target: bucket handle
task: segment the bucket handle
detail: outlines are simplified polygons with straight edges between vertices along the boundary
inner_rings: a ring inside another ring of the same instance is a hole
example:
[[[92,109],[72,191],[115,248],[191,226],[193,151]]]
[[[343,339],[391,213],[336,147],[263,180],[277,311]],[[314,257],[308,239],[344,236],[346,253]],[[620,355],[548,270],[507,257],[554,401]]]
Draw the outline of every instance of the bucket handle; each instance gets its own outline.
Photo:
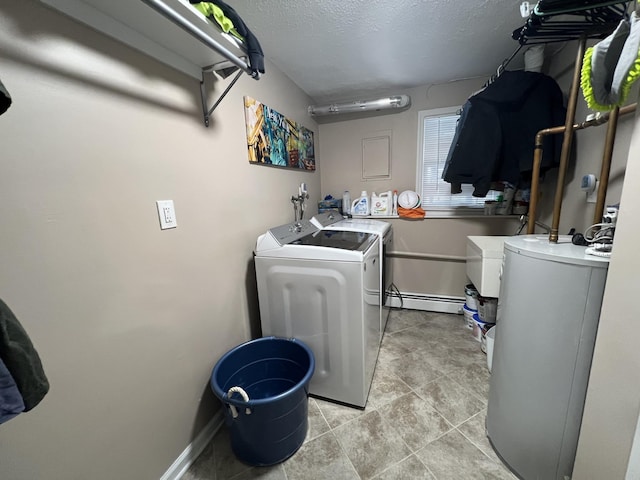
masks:
[[[227,393],[227,397],[231,397],[232,393],[239,393],[242,397],[245,402],[249,402],[249,397],[245,391],[240,386],[236,386],[230,388]],[[235,406],[231,404],[229,404],[232,414],[232,418],[237,418],[238,414],[237,410]],[[245,411],[246,414],[249,415],[251,414],[251,409],[247,407]]]

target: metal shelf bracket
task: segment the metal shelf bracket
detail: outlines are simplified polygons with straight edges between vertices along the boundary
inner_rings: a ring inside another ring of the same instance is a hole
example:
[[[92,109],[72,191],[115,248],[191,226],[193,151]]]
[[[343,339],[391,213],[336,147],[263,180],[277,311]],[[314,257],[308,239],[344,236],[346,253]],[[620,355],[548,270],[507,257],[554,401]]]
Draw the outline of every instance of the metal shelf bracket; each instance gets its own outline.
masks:
[[[231,61],[223,61],[204,68],[202,70],[202,79],[200,83],[201,98],[202,104],[204,123],[206,127],[209,127],[211,114],[239,79],[244,72],[236,67]],[[207,94],[205,82],[205,74],[209,72],[213,73],[223,78],[227,77],[234,73],[237,73],[230,83],[218,98],[209,110],[207,106]],[[261,77],[258,72],[252,72],[251,77],[257,80]]]
[[[162,15],[170,21],[216,52],[227,60],[202,68],[202,79],[200,85],[204,120],[205,126],[209,126],[211,114],[237,81],[242,73],[246,73],[256,80],[260,79],[260,73],[251,69],[246,56],[237,56],[221,45],[205,32],[197,26],[191,23],[165,4],[160,0],[141,0],[146,4]],[[229,85],[214,104],[211,109],[207,110],[207,102],[206,89],[204,81],[205,73],[210,72],[215,73],[224,78],[237,71],[238,72]]]

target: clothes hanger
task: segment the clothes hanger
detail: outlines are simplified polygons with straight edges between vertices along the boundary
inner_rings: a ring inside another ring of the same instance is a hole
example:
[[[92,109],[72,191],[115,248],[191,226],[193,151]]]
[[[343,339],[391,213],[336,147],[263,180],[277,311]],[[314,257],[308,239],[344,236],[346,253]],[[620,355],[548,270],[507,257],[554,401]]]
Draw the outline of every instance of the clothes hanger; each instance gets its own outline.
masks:
[[[519,45],[517,49],[498,66],[496,70],[496,73],[491,75],[487,81],[479,91],[475,92],[472,96],[478,93],[483,90],[488,86],[495,82],[503,73],[506,69],[506,67],[520,51],[523,47],[523,45]]]
[[[606,2],[583,0],[572,2],[573,8],[568,8],[567,2],[555,2],[562,5],[562,9],[552,9],[553,3],[548,0],[539,2],[534,8],[524,26],[513,31],[512,37],[522,45],[529,45],[574,40],[583,36],[590,38],[603,38],[612,32],[622,19],[626,17],[629,1],[610,1]]]
[[[545,10],[543,10],[549,2],[541,1],[536,4],[532,12],[541,17],[549,15],[572,14],[587,10],[595,9],[604,7],[615,6],[621,3],[621,0],[598,1],[580,0],[581,1],[576,1],[571,8],[567,2],[561,2],[562,8],[556,10],[552,8]],[[550,4],[549,7],[553,7]]]

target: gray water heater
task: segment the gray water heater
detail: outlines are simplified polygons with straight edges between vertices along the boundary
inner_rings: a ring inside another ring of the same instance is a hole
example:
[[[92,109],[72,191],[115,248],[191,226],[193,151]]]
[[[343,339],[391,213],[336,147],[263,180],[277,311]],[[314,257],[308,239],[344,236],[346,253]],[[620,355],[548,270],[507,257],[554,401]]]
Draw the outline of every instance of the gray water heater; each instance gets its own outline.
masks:
[[[561,237],[559,244],[550,244],[546,236],[526,235],[505,239],[503,272],[501,282],[486,425],[489,439],[495,451],[514,473],[526,480],[571,479],[608,266],[608,259],[585,254],[585,247],[572,245],[569,237]]]

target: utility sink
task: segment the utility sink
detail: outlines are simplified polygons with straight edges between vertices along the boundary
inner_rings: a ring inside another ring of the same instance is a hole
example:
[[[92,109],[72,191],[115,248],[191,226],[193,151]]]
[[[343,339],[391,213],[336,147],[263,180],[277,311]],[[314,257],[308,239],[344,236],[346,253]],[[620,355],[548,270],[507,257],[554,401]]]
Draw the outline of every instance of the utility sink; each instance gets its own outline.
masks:
[[[498,298],[500,289],[500,270],[502,265],[504,241],[511,236],[467,236],[466,267],[467,276],[477,289],[481,296]]]
[[[481,296],[488,297],[498,297],[500,289],[500,273],[503,259],[504,241],[512,236],[467,236],[466,269],[467,276],[477,289]],[[527,235],[523,240],[534,242],[548,242],[549,235]],[[558,244],[572,243],[572,235],[559,235]]]

